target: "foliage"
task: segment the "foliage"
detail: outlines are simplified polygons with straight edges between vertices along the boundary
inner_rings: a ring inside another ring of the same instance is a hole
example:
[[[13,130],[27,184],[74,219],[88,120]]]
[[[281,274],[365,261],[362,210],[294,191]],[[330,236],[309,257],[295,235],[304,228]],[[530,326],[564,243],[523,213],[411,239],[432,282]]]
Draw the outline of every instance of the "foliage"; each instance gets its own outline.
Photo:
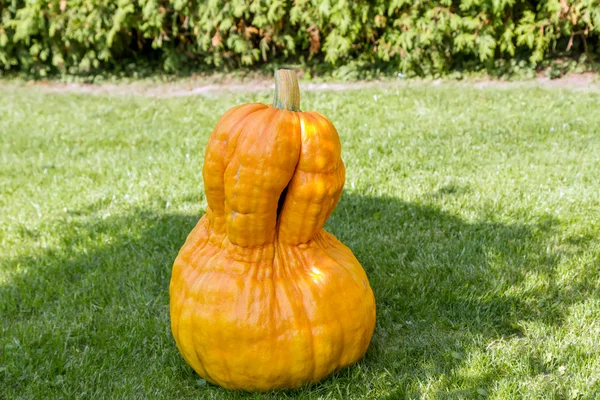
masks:
[[[499,71],[524,61],[529,69],[550,58],[568,57],[590,62],[599,50],[600,22],[600,4],[595,0],[445,0],[423,1],[393,0],[356,1],[344,0],[167,0],[34,0],[0,0],[2,23],[0,27],[0,71],[16,70],[43,76],[49,73],[83,74],[99,70],[134,70],[145,64],[159,66],[166,72],[208,68],[228,69],[272,63],[290,62],[307,66],[323,61],[341,76],[351,75],[362,68],[400,72],[410,75],[440,75],[455,71],[485,69]]]

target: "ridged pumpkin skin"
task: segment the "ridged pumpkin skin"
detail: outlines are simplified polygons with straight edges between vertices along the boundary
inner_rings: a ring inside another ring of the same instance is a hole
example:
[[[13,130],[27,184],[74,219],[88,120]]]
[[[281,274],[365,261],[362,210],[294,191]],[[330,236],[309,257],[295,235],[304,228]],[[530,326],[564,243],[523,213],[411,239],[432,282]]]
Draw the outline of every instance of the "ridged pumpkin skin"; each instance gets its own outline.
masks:
[[[222,116],[210,138],[206,151],[203,175],[208,205],[207,211],[187,238],[174,263],[170,288],[170,310],[172,331],[177,345],[186,362],[202,377],[225,388],[263,391],[280,388],[291,388],[318,381],[335,371],[359,360],[368,348],[375,324],[375,300],[365,272],[350,250],[322,228],[339,200],[345,180],[345,168],[340,156],[340,141],[336,130],[327,118],[317,113],[288,111],[256,103],[235,107]]]

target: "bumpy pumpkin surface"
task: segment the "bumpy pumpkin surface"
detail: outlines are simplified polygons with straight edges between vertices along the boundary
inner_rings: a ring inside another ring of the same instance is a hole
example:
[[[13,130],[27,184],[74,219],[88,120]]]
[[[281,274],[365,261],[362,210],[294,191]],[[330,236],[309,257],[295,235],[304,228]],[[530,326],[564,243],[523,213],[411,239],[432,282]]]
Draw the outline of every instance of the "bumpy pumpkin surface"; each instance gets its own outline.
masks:
[[[337,131],[327,118],[316,112],[297,112],[299,100],[295,78],[289,71],[278,71],[280,80],[273,107],[257,103],[238,106],[226,112],[219,121],[210,138],[206,150],[203,174],[208,206],[205,214],[187,238],[174,263],[170,288],[170,310],[172,331],[177,345],[186,362],[201,376],[211,382],[230,389],[261,390],[296,387],[320,380],[335,371],[359,360],[368,348],[375,324],[375,300],[365,272],[350,250],[322,227],[339,200],[345,180],[345,168],[341,158],[341,147]]]

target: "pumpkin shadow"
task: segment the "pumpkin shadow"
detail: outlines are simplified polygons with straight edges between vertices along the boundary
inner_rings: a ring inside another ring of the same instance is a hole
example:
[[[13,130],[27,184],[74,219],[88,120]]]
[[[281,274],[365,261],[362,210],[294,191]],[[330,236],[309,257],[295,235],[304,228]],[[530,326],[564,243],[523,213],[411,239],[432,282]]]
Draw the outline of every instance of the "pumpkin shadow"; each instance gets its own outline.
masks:
[[[322,382],[302,389],[260,395],[264,398],[299,397],[344,393],[354,396],[366,395],[376,380],[391,399],[419,395],[408,390],[417,386],[415,382],[460,374],[472,351],[521,334],[523,321],[540,320],[553,325],[561,324],[569,305],[595,293],[592,280],[582,276],[565,291],[553,283],[558,256],[546,250],[556,221],[546,217],[533,224],[508,224],[490,221],[470,222],[442,210],[434,204],[417,204],[384,197],[372,197],[346,193],[325,227],[355,252],[367,272],[378,303],[377,325],[370,350],[362,361]],[[178,354],[169,329],[168,290],[172,261],[202,212],[183,215],[137,209],[120,216],[97,218],[92,210],[75,211],[59,244],[15,258],[0,258],[4,270],[12,272],[0,284],[0,313],[3,317],[2,336],[4,370],[0,374],[0,385],[15,395],[44,387],[58,397],[94,392],[106,397],[120,397],[117,382],[135,382],[135,398],[153,397],[160,392],[171,398],[207,396],[221,399],[246,397],[238,392],[229,392],[201,381]],[[480,376],[463,375],[460,395],[468,396],[493,385],[496,374],[493,369]],[[526,287],[526,280],[532,273],[548,276],[551,284],[544,292]],[[571,251],[582,249],[591,238],[573,240]],[[458,194],[451,190],[439,196]],[[542,362],[536,368],[545,370]]]

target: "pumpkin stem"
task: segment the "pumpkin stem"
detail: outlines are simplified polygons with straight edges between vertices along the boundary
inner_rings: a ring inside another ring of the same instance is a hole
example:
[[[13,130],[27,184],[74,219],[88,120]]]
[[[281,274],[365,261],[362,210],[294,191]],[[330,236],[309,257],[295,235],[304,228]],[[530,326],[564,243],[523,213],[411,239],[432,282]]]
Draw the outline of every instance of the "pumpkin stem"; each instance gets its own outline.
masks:
[[[274,95],[273,106],[279,109],[294,111],[300,111],[300,94],[298,82],[295,72],[287,69],[280,69],[275,72],[275,91]]]

